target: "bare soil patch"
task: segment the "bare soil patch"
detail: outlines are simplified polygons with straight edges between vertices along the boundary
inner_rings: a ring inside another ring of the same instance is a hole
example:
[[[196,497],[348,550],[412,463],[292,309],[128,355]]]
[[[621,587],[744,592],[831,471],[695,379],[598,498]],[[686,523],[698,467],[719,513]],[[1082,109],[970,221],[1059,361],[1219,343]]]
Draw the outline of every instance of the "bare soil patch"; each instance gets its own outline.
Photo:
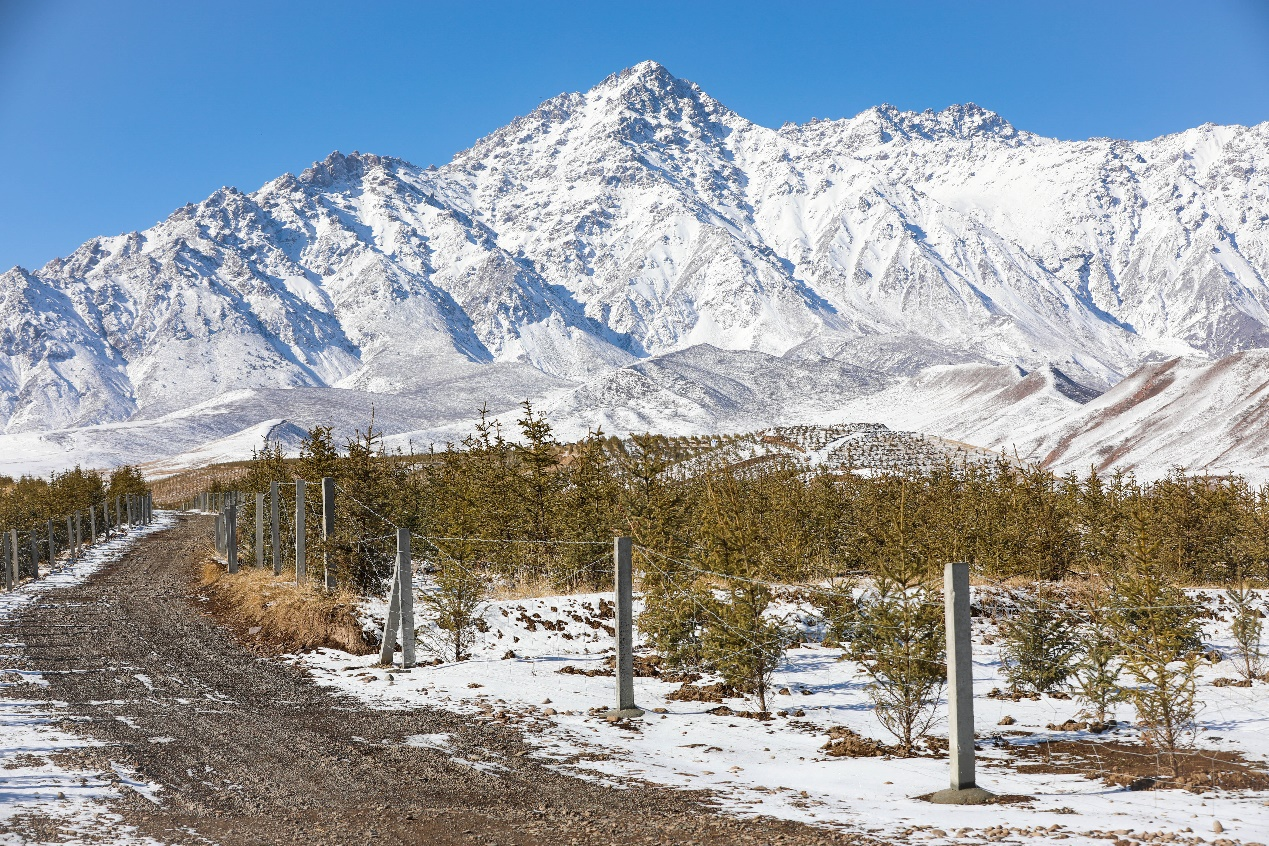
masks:
[[[1132,790],[1179,788],[1198,793],[1214,789],[1260,791],[1269,790],[1269,774],[1260,763],[1249,761],[1236,751],[1192,750],[1178,752],[1178,772],[1172,773],[1168,755],[1143,745],[1101,739],[1094,741],[1057,740],[1023,745],[1008,745],[1017,762],[1016,768],[1018,772],[1075,774]]]

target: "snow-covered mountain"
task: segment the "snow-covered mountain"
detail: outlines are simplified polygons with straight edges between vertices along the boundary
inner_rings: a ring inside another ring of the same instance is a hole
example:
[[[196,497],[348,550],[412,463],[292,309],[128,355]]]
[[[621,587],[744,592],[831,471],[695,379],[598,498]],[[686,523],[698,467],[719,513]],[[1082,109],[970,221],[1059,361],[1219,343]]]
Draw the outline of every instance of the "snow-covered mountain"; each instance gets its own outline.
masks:
[[[378,421],[405,438],[446,437],[485,400],[497,411],[535,397],[565,431],[640,429],[733,430],[861,413],[920,416],[927,397],[966,398],[942,435],[993,446],[1016,442],[1014,425],[1056,424],[1139,368],[1182,356],[1203,363],[1269,343],[1269,127],[1206,126],[1150,141],[1058,141],[1016,129],[1000,116],[971,104],[918,114],[880,105],[853,118],[771,128],[753,124],[654,62],[645,62],[608,78],[586,93],[560,95],[487,137],[438,170],[376,155],[334,153],[297,176],[286,174],[249,194],[227,187],[145,231],[94,239],[40,269],[0,273],[0,430],[0,469],[43,461],[134,459],[126,444],[169,455],[254,429],[266,421],[364,423],[374,403]]]

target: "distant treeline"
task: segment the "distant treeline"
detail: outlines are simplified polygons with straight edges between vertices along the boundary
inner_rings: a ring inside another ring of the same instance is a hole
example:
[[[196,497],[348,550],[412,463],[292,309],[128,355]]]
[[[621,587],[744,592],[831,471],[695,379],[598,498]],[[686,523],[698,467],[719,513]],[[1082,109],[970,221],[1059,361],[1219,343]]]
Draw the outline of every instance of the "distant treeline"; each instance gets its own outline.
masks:
[[[339,484],[337,533],[326,548],[344,585],[362,591],[380,588],[392,565],[390,529],[399,525],[434,540],[416,540],[416,558],[452,561],[511,582],[548,581],[558,588],[603,587],[610,578],[609,545],[614,533],[629,534],[668,567],[688,567],[758,579],[788,582],[876,572],[880,562],[899,560],[934,576],[947,561],[968,561],[979,578],[1045,580],[1112,574],[1144,531],[1160,567],[1182,584],[1269,580],[1269,489],[1252,487],[1241,477],[1189,476],[1179,470],[1148,484],[1123,474],[1056,477],[1047,471],[1007,462],[955,464],[909,473],[866,474],[806,468],[778,460],[730,467],[689,460],[716,447],[718,439],[643,435],[620,440],[596,433],[577,443],[559,444],[546,420],[526,403],[513,440],[483,413],[464,441],[424,455],[387,452],[374,427],[339,446],[328,428],[312,429],[295,460],[275,448],[258,453],[235,488],[250,493],[300,477],[308,481],[309,514],[321,509],[316,480],[331,475]],[[241,543],[251,545],[251,501],[243,508]],[[284,530],[289,531],[295,488],[284,488]]]
[[[107,475],[94,470],[84,470],[78,467],[45,477],[24,476],[16,480],[6,476],[0,476],[0,530],[16,529],[20,531],[43,528],[50,519],[57,521],[75,513],[123,495],[149,493],[149,487],[141,472],[134,467],[122,466]]]

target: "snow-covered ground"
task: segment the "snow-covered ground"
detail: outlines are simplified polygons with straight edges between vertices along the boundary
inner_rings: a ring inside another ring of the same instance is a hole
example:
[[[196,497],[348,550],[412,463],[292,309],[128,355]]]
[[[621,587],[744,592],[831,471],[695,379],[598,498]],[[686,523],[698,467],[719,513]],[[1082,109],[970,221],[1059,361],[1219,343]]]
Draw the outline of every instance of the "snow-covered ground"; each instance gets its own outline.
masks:
[[[439,707],[507,722],[524,730],[538,757],[577,775],[620,783],[627,779],[709,790],[732,812],[770,815],[867,831],[892,840],[935,843],[1010,840],[1092,842],[1100,839],[1251,844],[1269,842],[1269,793],[1212,791],[1196,794],[1177,789],[1132,791],[1081,776],[1018,772],[1016,754],[991,744],[993,734],[1023,743],[1047,738],[1092,740],[1089,733],[1046,730],[1077,716],[1078,701],[1058,698],[1013,701],[988,697],[993,688],[1004,688],[997,647],[983,643],[991,624],[976,620],[975,713],[983,750],[979,755],[979,784],[996,793],[1032,796],[1030,803],[981,806],[932,805],[913,798],[948,786],[946,758],[830,757],[823,750],[831,726],[846,726],[866,737],[891,741],[875,718],[859,665],[841,659],[842,651],[812,642],[790,651],[776,674],[770,710],[784,713],[765,723],[746,717],[708,714],[717,704],[667,699],[681,685],[654,678],[636,678],[636,700],[648,713],[640,720],[612,725],[597,712],[614,704],[613,677],[581,673],[604,668],[613,641],[599,603],[609,595],[579,595],[491,601],[483,615],[489,625],[468,661],[389,671],[376,666],[377,658],[326,650],[296,657],[322,682],[351,692],[373,707],[399,707],[402,703]],[[1269,756],[1269,684],[1259,682],[1252,688],[1212,687],[1213,679],[1238,675],[1228,661],[1202,668],[1199,692],[1203,704],[1200,749],[1238,751],[1263,764]],[[1212,622],[1206,631],[1211,645],[1228,653],[1228,623]],[[381,625],[384,603],[371,601],[363,608],[367,625]],[[733,711],[758,710],[753,700],[727,699]],[[417,737],[421,745],[445,748],[445,736]],[[1137,742],[1131,728],[1100,737]],[[420,633],[425,640],[435,629],[421,618]],[[1131,708],[1121,705],[1116,717],[1131,721]],[[946,725],[940,721],[933,733],[946,737]],[[1007,716],[1017,721],[1007,727],[997,725]]]
[[[29,815],[54,820],[61,829],[50,842],[75,844],[90,836],[94,844],[115,842],[121,844],[152,843],[121,824],[119,816],[108,811],[105,802],[126,788],[148,795],[157,787],[137,780],[134,774],[116,764],[117,784],[100,779],[101,772],[78,769],[66,754],[95,744],[58,726],[67,719],[54,702],[10,696],[0,697],[0,844],[33,844],[32,839],[3,831],[14,818]],[[140,527],[84,551],[74,565],[61,562],[54,570],[42,569],[40,580],[28,582],[11,592],[0,593],[0,620],[39,600],[49,591],[82,581],[97,570],[120,557],[141,536],[170,527],[171,518],[160,512],[149,527]],[[9,641],[0,643],[0,688],[11,690],[47,685],[44,673],[15,668],[23,643]]]

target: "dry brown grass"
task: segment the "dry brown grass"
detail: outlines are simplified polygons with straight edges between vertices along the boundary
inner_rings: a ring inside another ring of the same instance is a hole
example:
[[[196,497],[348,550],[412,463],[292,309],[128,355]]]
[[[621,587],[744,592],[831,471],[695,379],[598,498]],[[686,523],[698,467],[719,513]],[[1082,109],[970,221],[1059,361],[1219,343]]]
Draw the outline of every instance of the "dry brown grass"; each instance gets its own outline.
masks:
[[[248,567],[233,575],[227,574],[219,564],[210,561],[204,565],[201,577],[202,592],[209,598],[213,614],[234,629],[246,642],[253,642],[280,652],[291,652],[324,647],[339,649],[357,655],[372,654],[376,647],[366,639],[356,615],[358,600],[355,595],[343,592],[328,594],[308,586],[301,587],[268,571]]]

